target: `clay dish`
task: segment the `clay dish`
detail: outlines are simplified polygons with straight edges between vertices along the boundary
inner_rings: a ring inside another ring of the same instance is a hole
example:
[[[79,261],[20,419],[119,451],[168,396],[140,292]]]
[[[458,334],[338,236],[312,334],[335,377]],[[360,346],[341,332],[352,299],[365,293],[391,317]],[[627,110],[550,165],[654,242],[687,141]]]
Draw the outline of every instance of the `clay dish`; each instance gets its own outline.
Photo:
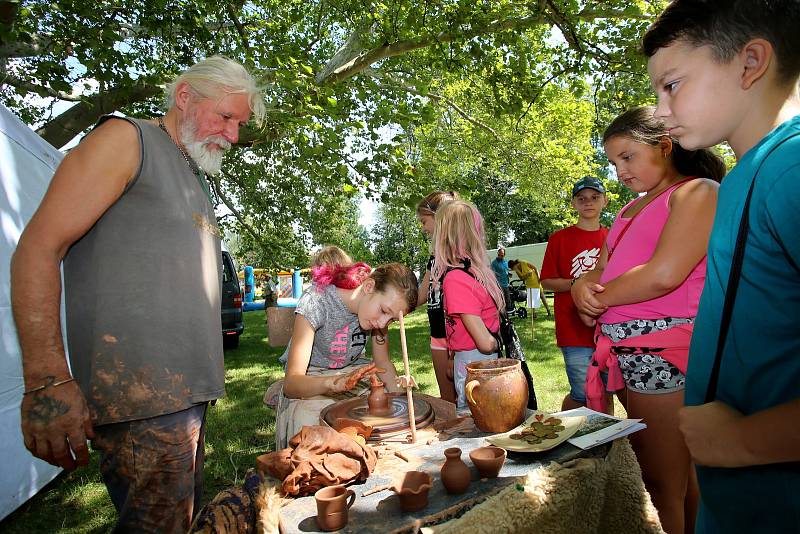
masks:
[[[482,478],[492,478],[497,477],[503,465],[506,458],[506,451],[501,448],[493,446],[485,446],[473,450],[469,454],[470,459],[477,469]]]
[[[428,493],[432,485],[432,478],[429,474],[418,471],[408,471],[395,481],[391,489],[399,496],[401,509],[407,512],[411,512],[419,510],[425,507],[428,502]]]

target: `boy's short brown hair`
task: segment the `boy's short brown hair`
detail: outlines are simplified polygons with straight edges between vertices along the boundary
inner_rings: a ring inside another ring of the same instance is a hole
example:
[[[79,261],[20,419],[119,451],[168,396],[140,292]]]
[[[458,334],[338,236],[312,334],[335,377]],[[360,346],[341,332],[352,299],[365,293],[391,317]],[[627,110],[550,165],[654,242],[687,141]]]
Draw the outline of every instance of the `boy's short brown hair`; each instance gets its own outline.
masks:
[[[695,46],[709,45],[717,62],[728,63],[750,39],[762,38],[770,42],[776,56],[779,80],[786,83],[794,81],[800,74],[800,3],[796,0],[673,0],[645,33],[642,43],[643,53],[650,58],[659,50],[681,40]]]

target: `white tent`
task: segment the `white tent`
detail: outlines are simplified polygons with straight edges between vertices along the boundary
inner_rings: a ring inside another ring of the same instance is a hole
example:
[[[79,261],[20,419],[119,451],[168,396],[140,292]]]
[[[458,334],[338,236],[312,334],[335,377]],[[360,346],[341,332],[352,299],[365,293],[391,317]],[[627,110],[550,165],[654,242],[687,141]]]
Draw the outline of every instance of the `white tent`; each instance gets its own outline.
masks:
[[[541,271],[544,254],[547,246],[547,242],[505,247],[506,251],[505,260],[515,259],[528,261],[535,265],[538,271]],[[490,262],[496,258],[498,248],[487,250]]]
[[[63,155],[33,132],[0,103],[0,227],[2,231],[0,281],[0,448],[5,457],[0,464],[0,519],[5,517],[35,494],[59,473],[60,469],[35,458],[25,449],[20,430],[20,404],[24,387],[23,383],[20,351],[10,305],[10,282],[9,261],[24,227],[40,203],[53,174]],[[65,324],[62,305],[62,325]]]

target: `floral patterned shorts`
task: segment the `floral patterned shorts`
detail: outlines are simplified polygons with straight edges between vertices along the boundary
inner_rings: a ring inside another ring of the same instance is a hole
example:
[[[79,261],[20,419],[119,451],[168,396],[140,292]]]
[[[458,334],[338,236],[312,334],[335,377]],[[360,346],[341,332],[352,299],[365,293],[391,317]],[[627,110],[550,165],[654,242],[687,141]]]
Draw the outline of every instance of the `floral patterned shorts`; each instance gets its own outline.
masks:
[[[658,354],[665,349],[653,347],[615,347],[611,350],[617,355],[620,369],[627,388],[639,393],[650,394],[670,393],[681,390],[685,387],[685,374]],[[628,338],[632,338],[646,334],[656,330],[665,330],[679,325],[692,323],[694,318],[666,318],[655,320],[635,320],[618,323],[602,324],[601,331],[615,343]]]

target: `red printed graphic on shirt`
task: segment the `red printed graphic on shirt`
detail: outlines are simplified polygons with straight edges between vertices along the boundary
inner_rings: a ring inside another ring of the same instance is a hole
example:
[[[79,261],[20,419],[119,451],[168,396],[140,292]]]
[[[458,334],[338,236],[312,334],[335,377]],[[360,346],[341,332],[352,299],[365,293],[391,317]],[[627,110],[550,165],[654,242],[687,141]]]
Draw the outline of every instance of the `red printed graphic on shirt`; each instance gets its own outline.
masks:
[[[595,268],[600,255],[600,247],[595,247],[595,248],[584,250],[575,255],[572,259],[572,267],[570,271],[572,278],[576,278],[585,273]]]

